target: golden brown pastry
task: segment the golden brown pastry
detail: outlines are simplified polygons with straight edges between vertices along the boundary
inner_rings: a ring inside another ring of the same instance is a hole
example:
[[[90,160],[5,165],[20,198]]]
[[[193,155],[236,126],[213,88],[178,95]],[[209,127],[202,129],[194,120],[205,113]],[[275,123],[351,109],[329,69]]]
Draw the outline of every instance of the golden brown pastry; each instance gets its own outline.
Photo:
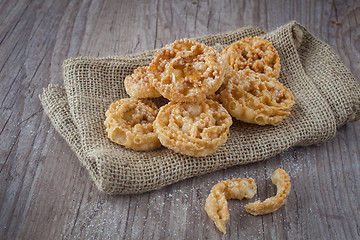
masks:
[[[220,98],[221,102],[231,115],[237,119],[242,121],[261,125],[270,124],[275,125],[280,123],[284,118],[290,114],[290,110],[294,103],[294,98],[290,90],[276,80],[268,77],[262,74],[258,74],[248,69],[240,71],[233,75],[221,89],[220,92]]]
[[[256,216],[257,215],[263,215],[268,214],[274,212],[279,209],[279,208],[285,204],[287,196],[289,195],[291,187],[290,178],[288,174],[282,169],[278,168],[273,174],[271,178],[273,183],[273,184],[277,186],[277,192],[276,196],[272,197],[269,198],[262,202],[259,200],[252,203],[247,204],[245,207],[246,211],[251,214]]]
[[[209,155],[216,151],[216,149],[228,139],[229,129],[232,124],[232,118],[221,104],[211,100],[204,100],[206,101],[195,103],[181,103],[171,102],[166,105],[161,107],[154,124],[157,133],[162,145],[179,153],[196,157]]]
[[[116,143],[135,150],[142,151],[148,151],[153,150],[161,146],[160,142],[154,129],[153,124],[158,112],[157,106],[152,102],[146,99],[126,98],[111,104],[105,115],[106,115],[106,119],[104,123],[105,124],[109,139]]]
[[[238,199],[240,200],[244,198],[251,199],[256,193],[257,187],[253,179],[240,178],[236,179],[222,181],[213,186],[211,192],[206,200],[205,209],[208,215],[214,222],[217,227],[221,232],[226,233],[226,228],[225,226],[229,219],[229,212],[227,203],[227,199]]]
[[[124,81],[124,83],[125,89],[128,94],[129,95],[134,98],[156,98],[161,96],[161,95],[151,84],[149,78],[153,75],[149,75],[148,70],[149,66],[143,66],[136,69],[135,69],[133,74],[126,77]]]
[[[181,102],[200,102],[205,100],[206,96],[214,94],[216,90],[220,87],[223,81],[224,73],[224,64],[220,54],[213,49],[195,41],[190,39],[182,39],[166,46],[155,53],[154,58],[149,67],[154,76],[151,80],[152,85],[166,98],[172,101]]]
[[[221,54],[224,59],[226,65],[230,66],[231,70],[238,72],[242,70],[248,69],[260,74],[263,74],[269,77],[277,79],[280,73],[280,59],[278,54],[275,48],[270,42],[265,39],[258,37],[247,37],[249,38],[244,38],[232,44],[224,49]]]

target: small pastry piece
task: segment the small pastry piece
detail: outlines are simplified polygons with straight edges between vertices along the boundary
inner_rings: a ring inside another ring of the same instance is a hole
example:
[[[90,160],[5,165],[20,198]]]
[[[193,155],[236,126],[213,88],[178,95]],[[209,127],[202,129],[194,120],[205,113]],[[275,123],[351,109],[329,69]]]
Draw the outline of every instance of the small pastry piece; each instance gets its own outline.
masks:
[[[148,66],[143,66],[136,69],[135,69],[133,74],[129,75],[125,78],[124,83],[125,89],[128,94],[129,95],[134,98],[156,98],[161,96],[161,94],[152,86],[150,82],[149,77],[154,76],[148,74]]]
[[[227,203],[227,199],[238,199],[240,200],[244,198],[251,199],[256,193],[257,187],[253,179],[240,178],[238,179],[226,180],[221,182],[214,185],[207,199],[206,198],[205,210],[210,218],[212,219],[217,227],[221,232],[226,233],[226,228],[225,226],[229,219],[229,212]]]
[[[150,71],[152,72],[154,77],[150,79],[153,86],[166,98],[172,101],[181,102],[200,102],[205,100],[206,96],[214,94],[221,85],[223,81],[224,73],[224,64],[220,54],[213,49],[195,41],[190,39],[182,39],[166,46],[155,53],[153,61],[149,66]]]
[[[108,138],[114,142],[129,148],[139,151],[149,151],[160,147],[161,145],[156,132],[154,131],[153,124],[158,112],[158,108],[153,102],[144,99],[126,98],[111,104],[105,115],[106,115],[106,119],[104,123],[108,134]]]
[[[176,152],[195,157],[204,156],[211,154],[216,151],[216,149],[228,139],[229,129],[232,124],[232,118],[221,104],[211,100],[205,100],[204,102],[194,103],[181,103],[171,102],[166,105],[161,107],[157,117],[154,123],[155,128],[162,145]]]
[[[234,74],[231,79],[229,79],[226,85],[222,86],[220,93],[220,99],[223,105],[229,112],[235,118],[242,121],[262,125],[269,124],[276,125],[280,123],[286,116],[290,114],[290,110],[294,103],[294,98],[290,90],[276,80],[261,74],[254,73],[253,71],[247,69]]]
[[[275,48],[270,42],[265,39],[258,37],[247,37],[249,38],[244,38],[232,44],[224,49],[221,54],[223,57],[226,64],[230,66],[232,70],[236,72],[247,69],[251,70],[257,73],[263,74],[269,77],[277,79],[280,73],[280,59],[278,54]]]
[[[263,215],[268,214],[274,212],[280,208],[281,206],[285,204],[287,196],[289,195],[291,187],[290,178],[288,174],[282,169],[278,168],[273,174],[271,178],[273,183],[273,184],[277,186],[277,192],[276,196],[269,198],[262,202],[259,200],[252,203],[247,204],[245,207],[246,211],[251,214],[256,216],[257,215]]]

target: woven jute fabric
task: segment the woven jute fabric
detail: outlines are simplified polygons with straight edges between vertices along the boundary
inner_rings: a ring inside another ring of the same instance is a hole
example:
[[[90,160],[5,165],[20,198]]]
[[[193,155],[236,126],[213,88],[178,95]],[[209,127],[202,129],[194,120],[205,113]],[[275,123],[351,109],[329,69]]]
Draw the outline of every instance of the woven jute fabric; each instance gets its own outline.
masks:
[[[230,130],[231,136],[213,155],[197,158],[178,154],[164,147],[158,150],[149,152],[139,152],[127,149],[110,141],[107,137],[104,124],[105,113],[111,103],[127,96],[123,84],[124,78],[136,68],[150,63],[155,50],[142,53],[106,58],[86,58],[82,57],[69,59],[63,63],[64,86],[50,85],[39,95],[45,111],[55,128],[65,139],[89,172],[97,187],[102,191],[113,194],[140,193],[160,188],[187,178],[196,176],[232,166],[264,160],[285,150],[292,146],[318,144],[331,138],[335,135],[337,127],[360,118],[360,91],[358,83],[329,45],[316,38],[302,26],[295,22],[291,22],[269,33],[253,27],[242,28],[232,32],[198,38],[196,40],[220,50],[227,45],[247,36],[261,36],[272,42],[279,54],[281,61],[281,72],[279,80],[292,91],[296,102],[289,116],[279,126],[260,126],[245,123],[235,120]]]

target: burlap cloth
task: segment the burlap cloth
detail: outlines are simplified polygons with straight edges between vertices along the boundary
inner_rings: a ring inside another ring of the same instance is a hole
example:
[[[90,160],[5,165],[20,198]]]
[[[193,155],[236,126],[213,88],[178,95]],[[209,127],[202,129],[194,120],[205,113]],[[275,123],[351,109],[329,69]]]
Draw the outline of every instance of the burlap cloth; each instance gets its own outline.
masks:
[[[74,58],[66,60],[63,64],[64,87],[50,84],[40,96],[44,109],[56,129],[65,139],[89,172],[97,187],[104,192],[115,194],[139,193],[152,190],[195,176],[236,165],[254,162],[276,155],[292,146],[318,144],[333,137],[338,127],[350,121],[359,120],[360,94],[358,82],[333,51],[330,46],[311,35],[304,27],[295,22],[291,22],[269,33],[253,27],[242,28],[232,32],[202,37],[196,39],[218,50],[244,37],[260,35],[271,41],[278,51],[281,61],[281,72],[279,80],[292,90],[296,101],[291,114],[279,126],[259,126],[245,123],[235,120],[231,128],[231,138],[211,156],[197,158],[181,155],[165,148],[150,152],[138,152],[127,149],[112,142],[107,138],[104,125],[105,112],[112,102],[128,97],[124,89],[123,81],[137,66],[150,64],[154,51],[108,58]]]

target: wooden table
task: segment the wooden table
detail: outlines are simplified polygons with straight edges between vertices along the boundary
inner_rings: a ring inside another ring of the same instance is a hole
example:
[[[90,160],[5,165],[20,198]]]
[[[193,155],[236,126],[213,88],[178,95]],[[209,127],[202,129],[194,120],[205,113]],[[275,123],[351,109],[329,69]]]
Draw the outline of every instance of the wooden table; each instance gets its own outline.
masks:
[[[2,0],[0,4],[0,99],[1,103],[0,120],[0,239],[215,239],[360,239],[360,122],[348,124],[340,128],[333,139],[318,146],[296,147],[265,161],[243,166],[234,167],[180,182],[156,191],[138,195],[110,196],[98,191],[87,172],[63,139],[53,128],[40,103],[38,96],[49,83],[62,84],[62,60],[71,57],[82,56],[103,57],[137,52],[160,47],[177,39],[218,33],[251,25],[268,30],[272,30],[292,20],[296,20],[308,28],[312,33],[332,46],[355,76],[360,77],[360,1],[280,1],[276,2],[246,1],[147,1],[74,1],[66,0],[24,1]],[[220,233],[204,211],[205,200],[213,184],[226,178],[251,177],[256,179],[258,186],[257,199],[264,199],[276,193],[269,177],[277,167],[282,167],[289,172],[292,180],[292,191],[285,206],[273,214],[257,217],[251,216],[245,212],[244,205],[247,201],[229,201],[230,219],[227,225],[227,235]]]

